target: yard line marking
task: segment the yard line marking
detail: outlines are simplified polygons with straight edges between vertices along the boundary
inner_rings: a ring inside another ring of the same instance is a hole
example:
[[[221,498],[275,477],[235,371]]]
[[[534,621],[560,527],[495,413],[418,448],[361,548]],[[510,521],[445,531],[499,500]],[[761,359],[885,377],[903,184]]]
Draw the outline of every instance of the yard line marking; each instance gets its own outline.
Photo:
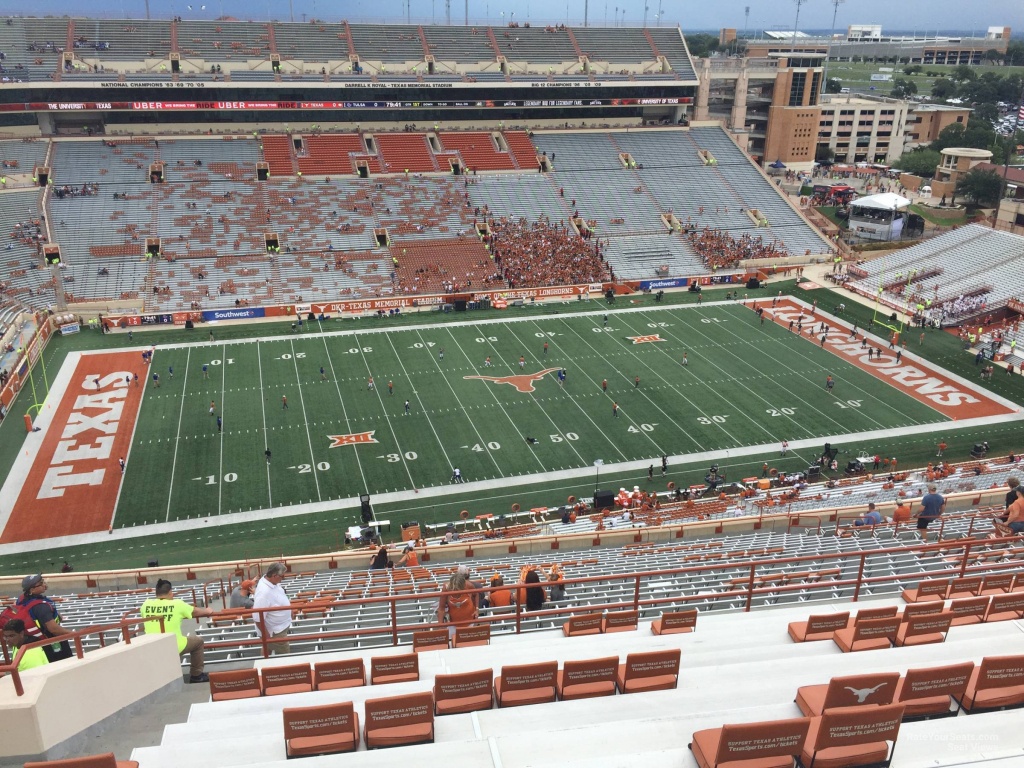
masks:
[[[331,377],[338,395],[347,432],[352,433],[352,424],[347,412],[344,398],[340,390],[340,381],[337,375],[330,353],[326,338],[326,334],[320,334],[325,348],[328,365],[331,371]],[[368,492],[367,480],[362,465],[358,450],[353,450],[362,483],[362,487]]]
[[[265,452],[268,449],[265,398],[262,394],[263,392],[263,379],[260,346],[257,340],[256,347],[258,362],[258,369],[260,384],[260,390],[261,394],[260,398],[263,424],[263,432]],[[268,507],[273,507],[270,471],[270,463],[266,462],[268,494]]]
[[[224,442],[224,433],[220,430],[220,462],[219,467],[220,475],[218,479],[218,517],[222,512],[223,478],[224,477],[223,466]],[[226,370],[227,366],[224,362],[226,358],[226,345],[222,344],[221,370],[222,374],[221,415],[225,414],[224,401],[226,394]]]
[[[418,390],[414,389],[413,394],[419,404],[421,410],[425,415],[433,433],[445,457],[447,464],[453,469],[458,465],[453,463],[444,446],[444,443],[439,436],[434,426],[433,421],[429,416],[427,410],[424,406]],[[393,343],[391,335],[387,335],[387,339],[405,376],[412,387],[412,379],[407,370],[401,357]],[[435,360],[435,365],[440,371],[440,366],[436,358],[431,357]],[[378,393],[378,399],[383,399],[378,390],[376,390]],[[449,389],[452,387],[445,376],[445,380],[449,385]],[[417,331],[417,335],[422,341],[422,336]],[[470,419],[471,425],[475,426]],[[499,473],[502,471],[498,468]],[[479,432],[477,434],[479,438]],[[495,463],[496,469],[497,464]],[[382,405],[383,408],[383,400]]]
[[[403,465],[406,471],[412,488],[418,492],[416,483],[411,474],[411,469],[401,446],[390,417],[384,403],[379,389],[375,382],[374,390],[391,433]],[[355,345],[366,368],[368,376],[372,377],[373,373],[371,369],[357,332],[353,338],[357,341]]]
[[[579,410],[582,415],[597,429],[598,433],[607,439],[611,448],[619,454],[623,461],[628,459],[615,441],[607,438],[605,429],[595,423],[593,419],[582,407],[575,396],[568,395],[570,400]],[[539,328],[539,321],[534,319],[534,325]],[[560,389],[564,394],[568,394],[564,389]],[[518,338],[514,332],[513,336]]]
[[[521,432],[517,423],[513,420],[497,395],[495,387],[486,387],[494,400],[496,405],[500,408],[512,427],[521,439],[525,440],[525,435]],[[453,341],[458,349],[466,358],[475,374],[479,374],[479,370],[476,365],[472,363],[470,358],[461,344],[455,336],[451,333]],[[530,453],[538,463],[542,471],[547,471],[547,469],[536,453],[531,451]]]
[[[184,376],[182,386],[181,406],[179,410],[179,418],[175,437],[169,488],[168,492],[167,507],[165,522],[170,522],[171,507],[171,503],[174,485],[174,475],[176,466],[177,450],[179,439],[185,401],[184,392],[187,392],[187,380],[189,369],[190,355],[191,349],[187,349],[187,353]]]
[[[701,451],[707,450],[703,444],[694,437],[680,424],[644,394],[644,398],[662,413],[667,420],[687,437]],[[619,410],[626,415],[628,421],[639,430],[656,448],[660,456],[670,453],[658,443],[649,432],[640,429],[636,422],[626,409],[620,406]],[[595,347],[589,342],[585,336],[563,320],[563,324],[577,336],[587,346],[595,353],[595,359],[600,359],[601,355]],[[689,404],[695,408],[698,412],[702,412],[700,408],[669,382],[665,382],[674,390]],[[629,377],[617,367],[616,368],[622,378],[629,382]],[[626,350],[626,354],[628,354],[639,362],[639,358],[634,354]],[[615,334],[603,334],[604,338]],[[657,376],[664,381],[663,377]]]
[[[304,405],[304,400],[302,392],[302,386],[295,353],[294,340],[289,341],[292,354],[292,359],[295,370],[300,402],[301,411],[307,434],[307,439],[310,451],[312,465],[315,469],[316,462],[309,429],[309,422]],[[313,475],[317,491],[318,501],[322,501],[318,477],[318,473],[314,470]]]

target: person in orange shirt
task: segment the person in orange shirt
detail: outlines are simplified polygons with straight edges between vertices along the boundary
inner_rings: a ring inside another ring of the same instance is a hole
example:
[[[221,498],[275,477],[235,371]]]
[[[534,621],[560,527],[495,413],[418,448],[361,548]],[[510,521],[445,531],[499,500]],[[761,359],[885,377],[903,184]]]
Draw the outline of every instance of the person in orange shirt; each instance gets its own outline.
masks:
[[[459,569],[451,576],[438,601],[437,616],[438,623],[448,624],[450,635],[454,636],[456,626],[465,626],[478,617],[478,612],[474,595],[464,592],[469,586],[467,576]]]
[[[397,567],[415,567],[419,565],[418,556],[412,544],[408,543],[403,552],[402,556],[397,564]]]
[[[910,506],[904,501],[902,501],[896,508],[893,513],[893,522],[898,523],[908,522],[912,516],[912,511]]]
[[[491,607],[509,607],[513,602],[512,590],[504,588],[504,582],[503,578],[500,574],[495,573],[490,581],[491,591],[489,597],[489,602]]]

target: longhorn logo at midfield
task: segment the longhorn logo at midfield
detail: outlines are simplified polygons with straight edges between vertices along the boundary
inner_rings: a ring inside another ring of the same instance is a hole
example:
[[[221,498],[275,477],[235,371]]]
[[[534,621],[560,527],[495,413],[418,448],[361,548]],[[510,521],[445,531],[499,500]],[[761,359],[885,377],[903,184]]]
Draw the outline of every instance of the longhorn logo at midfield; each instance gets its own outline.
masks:
[[[467,380],[476,379],[494,382],[500,384],[508,384],[514,387],[521,393],[529,393],[535,391],[533,384],[538,381],[546,375],[560,370],[560,368],[550,368],[531,374],[525,374],[500,377],[483,376],[477,375],[463,377]]]
[[[366,443],[379,443],[373,436],[376,430],[366,432],[342,435],[328,435],[327,437],[332,441],[329,448],[339,447],[347,445]]]

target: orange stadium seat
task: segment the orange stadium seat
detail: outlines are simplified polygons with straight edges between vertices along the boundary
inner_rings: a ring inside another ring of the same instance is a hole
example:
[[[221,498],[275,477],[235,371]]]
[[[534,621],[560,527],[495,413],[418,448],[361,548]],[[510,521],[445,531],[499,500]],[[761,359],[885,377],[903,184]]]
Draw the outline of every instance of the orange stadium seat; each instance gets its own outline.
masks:
[[[317,662],[314,669],[314,690],[332,690],[366,685],[364,661],[360,658]]]
[[[609,612],[603,618],[601,624],[601,633],[610,633],[626,631],[632,631],[638,628],[639,615],[638,611],[623,611],[619,612]]]
[[[567,637],[573,637],[600,634],[602,631],[603,619],[601,614],[597,613],[584,614],[571,616],[562,626],[562,632]]]
[[[811,615],[806,622],[793,622],[788,625],[788,633],[795,642],[808,642],[832,639],[834,633],[838,630],[844,629],[850,624],[850,612],[842,612],[833,614]]]
[[[902,593],[903,600],[909,603],[914,603],[922,601],[944,600],[950,584],[949,579],[940,579],[938,580],[928,580],[920,582],[918,586],[913,588],[904,589]]]
[[[434,739],[434,705],[432,693],[428,691],[386,698],[370,699],[365,702],[365,714],[364,741],[368,749],[423,743],[432,743]]]
[[[455,648],[488,645],[490,642],[490,624],[484,624],[479,626],[461,627],[457,627],[452,645]]]
[[[897,684],[900,678],[898,672],[854,675],[832,678],[828,684],[803,686],[798,689],[795,702],[804,716],[813,717],[838,707],[867,706],[875,706],[891,704],[894,700]]]
[[[374,685],[413,681],[419,680],[419,666],[417,653],[371,658],[370,683]]]
[[[282,709],[287,758],[350,752],[358,749],[360,738],[358,715],[354,710],[352,702],[342,702],[333,704]]]
[[[139,763],[135,761],[116,761],[114,753],[106,753],[97,755],[50,761],[24,763],[24,768],[139,768]]]
[[[1005,620],[1012,620],[1024,618],[1024,593],[994,594],[985,615],[985,622]]]
[[[503,666],[500,674],[494,678],[494,689],[498,707],[505,707],[552,702],[557,698],[557,679],[558,665],[556,661],[531,664]]]
[[[836,631],[833,636],[833,640],[843,652],[849,652],[889,648],[892,644],[901,624],[899,617],[887,617],[889,618],[868,619],[842,630]]]
[[[912,603],[905,606],[899,614],[902,621],[906,622],[910,618],[916,616],[941,613],[944,608],[944,601],[926,601],[919,603]]]
[[[623,694],[659,690],[673,689],[677,687],[681,654],[681,648],[629,654],[625,663],[619,666],[617,674],[618,688]]]
[[[493,707],[493,695],[492,682],[493,670],[486,669],[465,673],[436,675],[433,691],[436,715],[456,714],[489,709]]]
[[[961,599],[951,601],[947,610],[952,617],[952,626],[959,626],[982,623],[992,598],[986,595]]]
[[[852,768],[860,766],[887,764],[895,745],[905,708],[901,705],[894,704],[876,707],[853,707],[837,709],[812,719],[806,742],[800,756],[801,765],[819,768]]]
[[[795,758],[803,752],[811,721],[805,717],[785,720],[726,725],[719,728],[703,730],[694,733],[689,747],[699,768],[717,768],[721,766],[731,768],[792,768]],[[758,745],[753,750],[750,745]]]
[[[255,669],[209,672],[211,696],[211,701],[223,701],[259,697],[263,695],[259,672]]]
[[[969,713],[991,710],[1011,708],[1024,705],[1024,654],[1014,656],[995,656],[983,658],[981,664],[973,671],[963,698],[963,709]]]
[[[908,619],[902,622],[897,632],[894,643],[897,647],[918,645],[944,642],[953,620],[953,616],[947,612],[937,614],[929,614],[912,616]]]
[[[449,631],[445,628],[442,629],[428,630],[413,633],[412,639],[414,652],[430,651],[435,650],[447,650],[449,647]]]
[[[570,700],[614,695],[616,691],[619,659],[616,655],[610,657],[582,660],[565,660],[562,670],[558,672],[557,681],[558,696],[562,700]]]
[[[1001,573],[988,575],[983,578],[981,594],[988,595],[1004,594],[1013,590],[1016,574],[1012,572],[1003,572]]]
[[[949,589],[944,597],[947,599],[957,599],[977,596],[981,594],[983,586],[983,578],[980,576],[973,576],[969,577],[951,579]]]
[[[313,690],[313,681],[311,665],[308,663],[264,668],[261,676],[263,692],[266,696],[308,692]]]
[[[965,662],[959,664],[937,667],[908,670],[905,676],[901,678],[897,686],[894,702],[906,706],[904,720],[940,717],[956,715],[975,667],[974,662]]]
[[[651,623],[651,632],[656,635],[683,633],[687,633],[695,631],[698,612],[695,608],[682,611],[665,613]]]

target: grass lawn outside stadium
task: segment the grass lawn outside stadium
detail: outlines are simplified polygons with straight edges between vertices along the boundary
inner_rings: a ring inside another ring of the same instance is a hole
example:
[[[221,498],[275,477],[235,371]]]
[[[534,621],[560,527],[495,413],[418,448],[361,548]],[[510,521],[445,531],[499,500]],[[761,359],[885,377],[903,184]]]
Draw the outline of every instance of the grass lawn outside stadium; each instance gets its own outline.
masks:
[[[594,460],[602,459],[601,488],[635,484],[662,491],[660,456],[670,456],[669,478],[681,486],[702,482],[708,452],[727,452],[719,461],[731,480],[759,473],[763,460],[785,472],[804,469],[827,440],[841,448],[840,461],[863,452],[900,456],[903,467],[927,462],[940,435],[962,459],[973,442],[988,438],[994,451],[1015,449],[1016,421],[959,430],[948,417],[808,339],[768,321],[762,327],[753,311],[736,303],[716,303],[726,292],[714,290],[699,307],[688,294],[668,295],[662,304],[642,295],[614,303],[581,302],[471,315],[335,322],[295,335],[275,324],[217,329],[217,342],[182,331],[123,334],[55,340],[45,355],[52,370],[73,348],[106,345],[124,350],[157,343],[152,369],[161,375],[161,388],[147,384],[114,519],[115,529],[186,521],[185,530],[139,529],[137,538],[71,543],[33,553],[31,545],[2,546],[0,568],[18,573],[67,559],[77,568],[138,567],[157,553],[164,564],[340,549],[344,530],[358,518],[358,494],[371,493],[378,518],[391,520],[394,539],[401,521],[443,522],[468,513],[506,515],[514,502],[526,508],[561,504],[568,495],[590,496],[595,486]],[[910,351],[947,358],[970,376],[972,362],[952,335],[930,330],[926,345]],[[825,309],[845,298],[824,288],[810,292],[784,282],[750,295],[767,300],[780,287]],[[9,466],[22,438],[11,418],[2,425],[2,458]],[[809,441],[784,461],[777,456],[780,440]],[[844,319],[865,326],[871,309],[855,306]],[[1017,402],[1016,381],[992,386]],[[208,409],[212,400],[224,426],[220,433]],[[459,467],[467,485],[451,484],[453,467]],[[477,377],[498,378],[528,374],[510,384]],[[829,373],[837,382],[833,393],[823,387]],[[654,463],[655,479],[647,483],[647,467]],[[561,387],[556,372],[564,367],[567,379]]]

